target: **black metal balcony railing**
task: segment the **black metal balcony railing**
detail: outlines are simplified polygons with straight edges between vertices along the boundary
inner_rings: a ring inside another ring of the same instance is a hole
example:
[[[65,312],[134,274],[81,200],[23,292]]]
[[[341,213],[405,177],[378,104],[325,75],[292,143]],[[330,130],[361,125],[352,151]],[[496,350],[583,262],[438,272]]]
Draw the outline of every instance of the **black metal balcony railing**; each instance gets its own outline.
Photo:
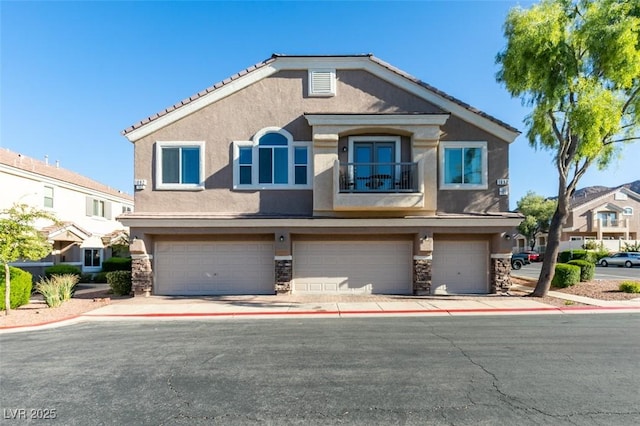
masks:
[[[414,192],[418,192],[417,163],[408,163],[340,163],[339,168],[339,174],[340,178],[339,187],[339,192],[344,193],[379,192],[384,193]]]

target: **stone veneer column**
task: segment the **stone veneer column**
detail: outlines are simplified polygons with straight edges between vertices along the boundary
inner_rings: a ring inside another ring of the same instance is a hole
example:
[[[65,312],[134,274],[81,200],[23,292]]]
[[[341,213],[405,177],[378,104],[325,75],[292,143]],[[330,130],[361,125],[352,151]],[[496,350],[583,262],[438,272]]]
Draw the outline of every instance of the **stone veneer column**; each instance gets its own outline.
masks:
[[[275,290],[276,294],[291,294],[292,267],[292,256],[275,256]]]
[[[510,273],[511,273],[511,253],[507,254],[491,254],[491,277],[490,288],[492,294],[503,293],[507,293],[512,285]]]
[[[153,273],[151,263],[152,256],[148,254],[143,240],[138,239],[134,239],[130,245],[130,251],[132,259],[132,291],[134,296],[138,296],[143,295],[148,297],[153,290]]]
[[[413,295],[428,295],[431,293],[432,273],[432,256],[414,256],[413,261]]]

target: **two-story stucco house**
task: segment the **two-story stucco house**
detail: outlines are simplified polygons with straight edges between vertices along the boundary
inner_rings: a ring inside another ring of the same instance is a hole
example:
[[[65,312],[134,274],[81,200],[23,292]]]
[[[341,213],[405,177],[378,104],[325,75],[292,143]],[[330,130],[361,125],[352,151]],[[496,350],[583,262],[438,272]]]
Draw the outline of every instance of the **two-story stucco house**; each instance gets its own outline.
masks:
[[[572,197],[569,217],[562,231],[562,240],[581,242],[585,240],[634,241],[640,239],[640,195],[625,186],[616,188],[606,188],[601,191],[578,197]]]
[[[352,294],[357,293],[423,294],[489,293],[503,291],[509,287],[510,232],[522,218],[508,211],[508,147],[518,134],[516,129],[440,91],[371,55],[327,56],[298,56],[276,55],[122,131],[135,148],[136,211],[120,217],[124,224],[131,227],[135,293],[146,290],[159,295],[199,295],[296,293]]]
[[[7,209],[17,203],[25,204],[54,214],[61,223],[52,226],[50,222],[35,223],[46,234],[53,247],[52,254],[38,262],[15,263],[21,268],[29,271],[36,277],[42,275],[45,267],[60,263],[66,263],[80,267],[83,272],[88,273],[96,272],[101,270],[103,260],[113,255],[113,247],[128,245],[128,236],[124,225],[116,220],[116,216],[133,210],[133,197],[74,172],[60,167],[58,163],[51,164],[5,149],[0,149],[0,211]]]

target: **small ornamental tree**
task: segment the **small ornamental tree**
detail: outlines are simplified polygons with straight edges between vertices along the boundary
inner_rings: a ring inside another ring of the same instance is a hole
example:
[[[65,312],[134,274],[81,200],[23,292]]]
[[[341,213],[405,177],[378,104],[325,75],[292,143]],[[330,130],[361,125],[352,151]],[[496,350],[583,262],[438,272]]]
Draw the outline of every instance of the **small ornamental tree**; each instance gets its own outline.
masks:
[[[525,216],[524,220],[520,224],[517,228],[520,233],[527,238],[531,251],[535,246],[535,237],[541,233],[548,232],[550,222],[556,208],[556,204],[555,200],[546,199],[542,196],[530,191],[517,202],[517,210]]]
[[[36,209],[25,204],[16,204],[0,213],[0,267],[4,267],[5,275],[5,316],[10,313],[10,282],[9,263],[21,260],[38,260],[48,255],[51,250],[51,246],[45,237],[33,225],[36,220],[45,219],[58,222],[52,214]]]
[[[554,272],[562,228],[568,217],[570,200],[580,179],[593,164],[604,170],[620,153],[623,145],[640,139],[640,0],[543,0],[529,9],[515,8],[510,10],[504,25],[506,48],[496,56],[496,61],[500,67],[497,76],[512,96],[521,98],[532,110],[526,121],[528,141],[534,147],[552,151],[558,174],[558,203],[550,222],[546,253],[541,271],[533,296],[544,296],[548,292]]]

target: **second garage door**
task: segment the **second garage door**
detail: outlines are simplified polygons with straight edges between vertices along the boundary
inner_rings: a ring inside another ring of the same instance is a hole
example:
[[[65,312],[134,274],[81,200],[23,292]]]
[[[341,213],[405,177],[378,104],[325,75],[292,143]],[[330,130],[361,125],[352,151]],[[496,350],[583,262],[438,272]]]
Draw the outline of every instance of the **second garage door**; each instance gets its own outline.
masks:
[[[412,294],[412,243],[408,241],[346,241],[334,242],[326,241],[308,242],[294,242],[294,252],[293,270],[294,274],[293,293],[355,294]]]
[[[487,241],[439,241],[435,239],[434,246],[432,268],[432,294],[483,294],[488,293],[488,272],[489,246]]]
[[[214,295],[237,294],[274,294],[274,243],[261,241],[249,242],[203,242],[157,242],[154,259],[155,279],[154,294],[165,295]]]

